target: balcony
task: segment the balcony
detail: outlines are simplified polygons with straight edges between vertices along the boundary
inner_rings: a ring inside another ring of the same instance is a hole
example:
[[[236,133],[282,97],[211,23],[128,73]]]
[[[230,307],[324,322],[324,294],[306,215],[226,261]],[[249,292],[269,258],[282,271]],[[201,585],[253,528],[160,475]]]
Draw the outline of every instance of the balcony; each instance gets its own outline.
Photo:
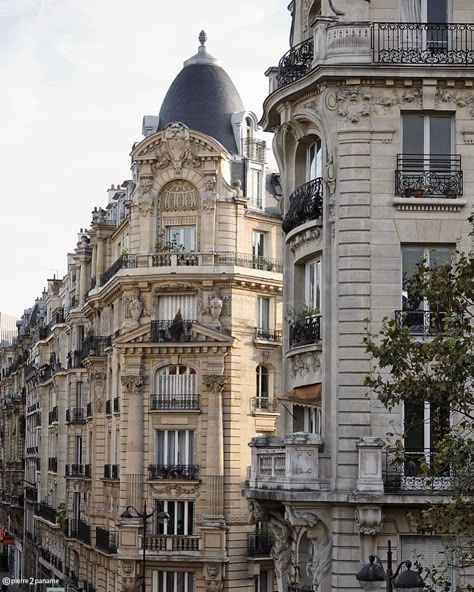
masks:
[[[82,478],[91,479],[91,464],[69,464],[65,466],[65,476],[71,478]]]
[[[103,287],[111,278],[115,276],[118,271],[123,268],[132,268],[137,266],[136,258],[131,255],[122,255],[101,275],[101,279],[100,283]]]
[[[199,466],[195,465],[148,465],[148,480],[199,480]]]
[[[282,260],[265,257],[255,257],[251,254],[232,252],[183,253],[178,252],[162,253],[151,255],[151,267],[161,267],[176,266],[180,267],[199,266],[234,266],[282,273]],[[140,267],[149,265],[150,261],[145,260],[139,263]]]
[[[48,425],[51,425],[58,422],[58,407],[56,406],[49,412],[48,417]]]
[[[93,416],[93,402],[88,402],[86,408],[86,412],[87,418],[92,418]]]
[[[44,519],[53,524],[56,524],[56,509],[44,503],[37,503],[35,510],[35,515],[36,515]]]
[[[79,540],[87,545],[91,545],[90,526],[82,520],[70,520],[68,524],[69,528],[68,536],[75,539]]]
[[[66,410],[66,423],[71,424],[82,424],[86,422],[86,416],[83,408],[71,408]]]
[[[200,543],[201,537],[197,536],[165,535],[147,535],[143,543],[143,535],[141,538],[141,549],[145,543],[145,550],[153,552],[165,551],[174,552],[196,552],[200,550]]]
[[[156,343],[171,342],[175,343],[186,342],[192,342],[194,339],[192,328],[194,321],[186,320],[169,320],[151,321],[151,342]]]
[[[119,465],[117,464],[106,464],[108,465],[104,465],[104,479],[108,479],[115,480],[119,479]]]
[[[280,60],[278,66],[277,83],[278,89],[301,78],[307,74],[311,67],[314,55],[314,39],[310,38],[295,46],[288,51]]]
[[[107,416],[112,414],[112,400],[108,399],[110,400],[106,400],[105,412]]]
[[[117,553],[118,543],[118,531],[110,531],[104,528],[96,527],[96,548],[107,553],[112,554]]]
[[[116,413],[120,413],[120,399],[121,398],[117,397],[113,399],[113,412]]]
[[[309,221],[322,218],[323,198],[323,187],[322,178],[318,178],[304,184],[295,190],[289,197],[289,208],[282,225],[283,231],[287,234],[297,227]]]
[[[60,324],[65,323],[65,318],[66,316],[64,307],[61,307],[54,309],[51,315],[51,319],[49,325],[51,327],[56,324]]]
[[[446,65],[462,66],[474,64],[474,24],[462,23],[404,23],[391,22],[387,23],[372,23],[372,43],[373,59],[374,63],[409,65],[429,65],[433,66]]]
[[[321,339],[321,316],[318,315],[306,316],[302,319],[291,321],[289,324],[289,346],[291,348],[318,343]]]
[[[255,339],[258,340],[267,341],[275,343],[281,343],[282,339],[282,335],[281,331],[271,330],[257,327],[255,330]]]
[[[461,155],[432,155],[398,154],[397,159],[397,167],[395,175],[395,194],[401,197],[413,197],[417,198],[432,197],[453,199],[463,195],[463,173],[461,169]]]
[[[385,458],[383,475],[384,489],[385,493],[403,493],[418,494],[422,495],[428,492],[445,492],[450,490],[452,480],[450,467],[446,467],[444,470],[433,471],[430,467],[432,463],[433,454],[429,451],[411,452],[405,452],[403,460],[397,459],[393,457],[391,451],[385,451]]]
[[[256,529],[255,533],[248,534],[248,557],[269,557],[273,546],[273,541],[271,533],[265,528]]]
[[[278,406],[276,400],[271,399],[267,397],[252,397],[250,400],[250,413],[254,414],[257,413],[277,413]]]
[[[316,592],[316,589],[312,586],[308,585],[296,584],[288,584],[287,588],[287,592]]]
[[[57,473],[57,457],[52,457],[48,458],[48,471],[52,472]]]
[[[409,328],[411,334],[417,336],[433,336],[437,335],[443,331],[445,313],[417,310],[395,310],[395,319],[398,324]]]
[[[80,355],[81,361],[88,357],[105,356],[106,354],[106,350],[111,347],[111,336],[88,336],[83,340]]]
[[[258,140],[260,139],[245,137],[247,138],[242,138],[242,145],[241,150],[242,156],[254,161],[265,162],[266,156],[266,142],[263,140]]]
[[[198,394],[152,394],[150,400],[150,409],[154,411],[157,410],[173,410],[175,411],[200,410],[200,398]]]

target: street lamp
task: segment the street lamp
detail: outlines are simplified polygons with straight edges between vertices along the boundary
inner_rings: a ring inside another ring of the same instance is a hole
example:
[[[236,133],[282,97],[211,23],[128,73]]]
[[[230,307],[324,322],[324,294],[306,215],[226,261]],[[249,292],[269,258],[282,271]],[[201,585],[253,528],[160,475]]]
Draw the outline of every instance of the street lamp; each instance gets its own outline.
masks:
[[[418,572],[411,570],[412,562],[408,560],[400,562],[394,575],[392,567],[392,558],[391,541],[388,541],[387,562],[387,571],[385,572],[379,560],[378,563],[374,563],[377,558],[373,555],[369,556],[369,563],[362,567],[356,577],[361,587],[365,590],[375,590],[381,587],[381,582],[386,581],[386,592],[393,592],[394,589],[397,592],[420,592],[424,589],[425,584]],[[406,571],[401,571],[402,566],[406,567]]]
[[[147,510],[146,501],[144,501],[143,512],[139,512],[134,506],[127,506],[126,510],[121,515],[121,519],[130,519],[136,517],[129,510],[133,510],[136,516],[142,520],[143,533],[142,548],[143,546],[142,563],[142,592],[146,592],[146,534],[147,520],[150,518],[159,510],[160,506],[158,504],[153,511],[147,514]],[[162,509],[157,513],[158,521],[163,524],[167,522],[170,518],[169,514]]]

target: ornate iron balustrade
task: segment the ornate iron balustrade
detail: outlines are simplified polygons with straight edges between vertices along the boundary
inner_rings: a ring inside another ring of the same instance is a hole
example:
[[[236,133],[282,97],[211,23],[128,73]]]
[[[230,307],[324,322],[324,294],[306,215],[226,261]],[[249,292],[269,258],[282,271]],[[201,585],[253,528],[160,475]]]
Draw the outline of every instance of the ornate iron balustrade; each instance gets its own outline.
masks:
[[[275,342],[279,344],[282,340],[282,335],[281,331],[271,330],[257,327],[255,330],[255,339]]]
[[[114,480],[119,479],[119,465],[115,464],[106,464],[108,465],[104,465],[104,479],[112,479]]]
[[[199,465],[148,465],[148,480],[199,480]]]
[[[267,271],[273,271],[278,273],[282,273],[283,267],[282,262],[279,260],[265,257],[256,257],[249,254],[235,253],[229,252],[231,253],[218,253],[217,258],[216,265],[232,265],[245,268],[256,269]]]
[[[132,255],[121,255],[101,276],[101,286],[104,286],[120,269],[125,268],[133,268],[137,267],[137,260],[136,256]]]
[[[71,408],[66,410],[66,423],[85,423],[86,419],[86,416],[83,408]]]
[[[474,24],[464,23],[404,23],[390,22],[388,23],[373,23],[372,28],[372,41],[373,61],[377,63],[384,63],[410,65],[469,65],[474,63]]]
[[[179,535],[148,535],[145,537],[141,537],[141,548],[143,549],[144,544],[146,551],[171,551],[178,552],[182,551],[186,552],[191,551],[199,551],[200,537],[189,535],[185,536]]]
[[[289,49],[289,50],[280,60],[278,66],[279,71],[277,77],[278,89],[297,80],[306,75],[310,69],[314,55],[314,41],[312,37]]]
[[[150,401],[150,410],[199,410],[200,406],[199,394],[174,394],[152,394]]]
[[[243,156],[256,161],[264,162],[266,157],[266,141],[254,138],[242,138],[241,151]]]
[[[81,360],[85,359],[86,357],[93,356],[104,356],[107,354],[105,352],[107,348],[111,347],[111,336],[88,336],[83,340],[80,354]]]
[[[252,397],[250,400],[250,412],[253,413],[258,412],[277,413],[277,401],[273,399],[266,397]]]
[[[88,402],[86,408],[86,412],[87,418],[92,418],[93,416],[93,404],[92,402]]]
[[[174,342],[190,342],[194,339],[192,328],[194,321],[188,320],[178,320],[160,320],[151,322],[151,340],[153,343]]]
[[[116,413],[120,413],[120,399],[121,398],[117,397],[113,399],[113,412]]]
[[[96,527],[96,542],[95,547],[107,553],[113,554],[117,553],[118,545],[118,531],[110,531],[106,529],[100,527]]]
[[[461,170],[461,155],[432,155],[398,154],[397,159],[397,169],[395,175],[395,193],[402,197],[437,197],[454,198],[463,194],[463,174]]]
[[[210,266],[227,265],[238,266],[253,269],[259,269],[267,271],[282,272],[282,264],[281,260],[264,257],[255,257],[251,254],[245,254],[233,252],[211,252],[199,253],[163,252],[149,256],[140,263],[140,266],[147,266],[151,264],[152,267],[187,266]]]
[[[261,528],[263,529],[256,529],[255,533],[250,533],[248,536],[248,557],[269,557],[273,546],[273,539],[271,534],[267,529]]]
[[[65,477],[84,478],[91,478],[91,468],[90,464],[82,465],[84,464],[71,464],[65,466]]]
[[[403,460],[398,459],[393,457],[390,451],[386,451],[383,476],[384,484],[384,490],[387,492],[403,492],[424,494],[429,491],[449,491],[451,488],[451,470],[448,466],[443,470],[434,472],[431,468],[433,453],[429,451],[409,452],[405,452]]]
[[[40,503],[36,505],[35,511],[35,515],[36,515],[44,519],[53,524],[56,524],[56,516],[57,514],[55,509],[44,503]]]
[[[318,314],[317,315],[309,316],[302,319],[290,322],[289,327],[289,343],[290,347],[296,347],[316,343],[321,340],[321,318]]]
[[[323,199],[322,178],[317,178],[306,183],[295,190],[289,197],[289,208],[282,225],[283,231],[287,234],[296,227],[306,222],[322,218]]]
[[[48,460],[48,469],[49,471],[57,473],[57,457],[49,457]]]
[[[69,520],[69,536],[72,538],[78,539],[87,545],[91,545],[90,526],[86,523],[80,519],[78,520]]]
[[[106,401],[105,411],[106,415],[111,415],[112,413],[112,399],[111,401],[110,399]]]
[[[58,408],[56,405],[48,414],[48,424],[51,425],[58,422]]]
[[[395,320],[401,325],[409,328],[411,334],[415,335],[430,336],[436,335],[443,331],[445,314],[444,313],[418,310],[395,310]]]

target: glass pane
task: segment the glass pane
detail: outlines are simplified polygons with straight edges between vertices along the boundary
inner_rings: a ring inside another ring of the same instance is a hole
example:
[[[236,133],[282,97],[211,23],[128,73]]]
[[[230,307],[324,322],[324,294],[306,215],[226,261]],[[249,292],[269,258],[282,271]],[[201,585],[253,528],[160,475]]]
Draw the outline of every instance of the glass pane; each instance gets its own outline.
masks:
[[[186,534],[184,530],[185,522],[184,514],[185,512],[185,502],[176,502],[177,507],[176,512],[176,529],[174,534],[178,535],[182,535]]]
[[[441,266],[446,263],[450,263],[453,255],[454,249],[450,247],[438,247],[430,249],[429,254],[429,260],[430,266],[437,267]]]
[[[301,432],[305,431],[304,418],[304,408],[297,405],[293,405],[293,426],[294,432]]]
[[[187,504],[188,520],[188,524],[187,533],[185,534],[192,535],[194,534],[194,505],[192,502],[188,502]]]
[[[426,0],[427,8],[427,23],[447,23],[447,4],[446,0]]]
[[[270,306],[270,299],[263,297],[259,297],[258,302],[259,300],[259,315],[258,324],[259,328],[265,330],[269,330],[269,320],[270,316],[269,312]]]
[[[424,403],[407,400],[404,405],[404,420],[405,442],[405,448],[407,452],[423,452],[425,448],[424,435],[425,420],[424,415]]]
[[[157,430],[156,432],[157,436],[156,439],[157,445],[156,458],[156,462],[159,466],[160,465],[166,464],[164,457],[164,432],[162,431]]]
[[[430,116],[430,155],[451,155],[451,117],[435,116]],[[436,167],[439,168],[439,162]]]
[[[430,406],[430,442],[431,450],[433,450],[436,444],[449,432],[450,426],[450,411],[449,404],[445,402],[436,407],[433,403]]]
[[[172,431],[167,432],[168,448],[168,453],[165,459],[165,464],[169,464],[171,465],[175,464],[176,450],[176,432]]]
[[[402,288],[403,310],[417,310],[422,300],[419,298],[415,300],[413,295],[409,293],[408,281],[412,279],[416,272],[419,264],[423,262],[425,252],[423,247],[402,247]]]
[[[403,114],[403,141],[402,152],[405,154],[424,154],[424,116],[417,114]]]
[[[183,465],[188,464],[187,460],[186,441],[186,431],[178,431],[178,445],[177,464]]]

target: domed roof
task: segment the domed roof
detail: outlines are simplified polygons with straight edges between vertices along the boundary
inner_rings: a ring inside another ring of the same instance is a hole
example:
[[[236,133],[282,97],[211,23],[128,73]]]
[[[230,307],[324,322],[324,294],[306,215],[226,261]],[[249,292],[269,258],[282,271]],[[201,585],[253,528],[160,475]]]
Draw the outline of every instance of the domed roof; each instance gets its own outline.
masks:
[[[164,99],[159,115],[159,130],[164,129],[166,125],[172,122],[180,122],[191,128],[217,139],[232,155],[238,152],[231,122],[232,113],[245,111],[238,92],[231,79],[220,65],[218,60],[207,52],[205,45],[207,38],[203,30],[199,37],[201,45],[196,55],[185,62],[183,68],[171,85]]]

